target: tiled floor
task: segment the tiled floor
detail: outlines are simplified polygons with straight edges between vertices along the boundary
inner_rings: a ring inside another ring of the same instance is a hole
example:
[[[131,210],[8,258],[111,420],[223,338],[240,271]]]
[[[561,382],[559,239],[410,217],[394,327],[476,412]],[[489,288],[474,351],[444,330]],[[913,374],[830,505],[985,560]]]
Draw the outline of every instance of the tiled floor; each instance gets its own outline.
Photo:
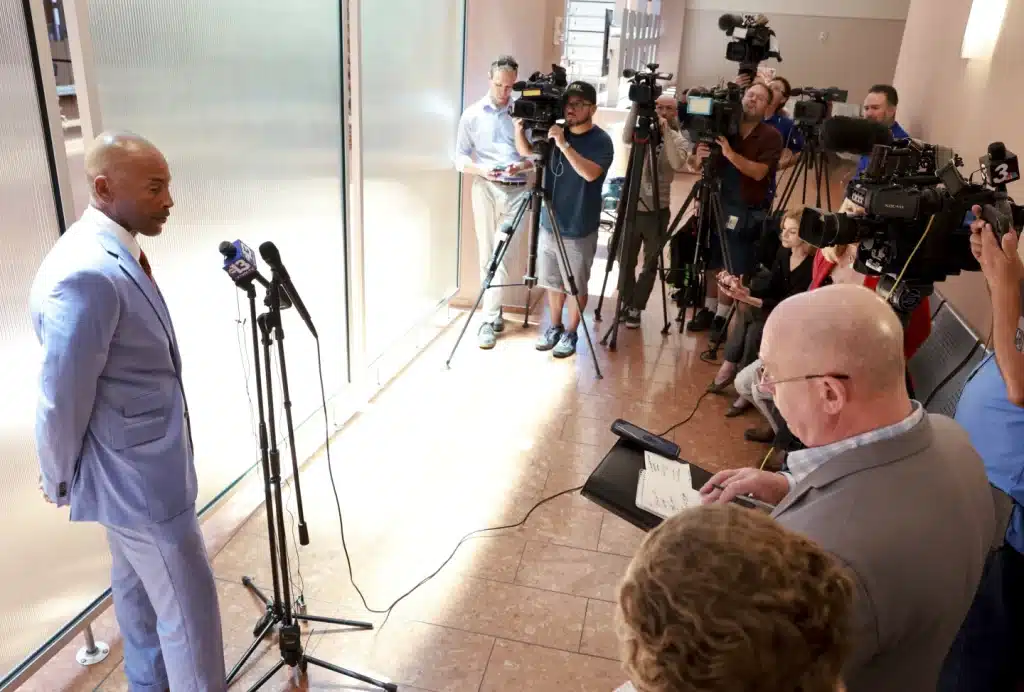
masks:
[[[558,361],[533,349],[538,327],[523,329],[514,317],[495,350],[483,353],[468,337],[447,371],[443,363],[458,331],[451,327],[336,437],[330,448],[354,575],[370,606],[380,611],[440,566],[463,535],[475,529],[517,522],[541,498],[580,485],[614,441],[608,425],[620,416],[657,432],[686,417],[716,369],[698,359],[705,340],[677,333],[661,336],[660,297],[656,291],[640,332],[621,331],[617,352],[597,347],[604,380],[596,380],[586,347],[574,360]],[[524,526],[465,541],[451,562],[433,579],[399,604],[382,630],[346,632],[319,626],[306,629],[311,655],[340,665],[392,678],[406,691],[611,691],[625,679],[618,661],[614,622],[616,586],[643,534],[573,493],[540,507]],[[311,542],[292,554],[293,581],[304,591],[310,613],[383,622],[383,615],[366,611],[350,582],[340,541],[338,517],[324,457],[302,471],[301,486]],[[214,547],[229,667],[248,645],[261,608],[239,583],[243,574],[270,590],[266,516],[260,509],[221,547]],[[711,470],[759,462],[764,449],[741,440],[753,418],[724,419],[728,398],[708,397],[691,421],[673,434],[688,459]],[[82,672],[66,690],[127,690],[117,643],[110,658],[96,670]],[[364,690],[360,684],[314,667],[304,681],[292,683],[285,668],[264,689]],[[278,659],[273,643],[264,643],[232,689],[244,690]],[[116,627],[109,613],[96,625],[102,638],[116,643]],[[51,665],[75,666],[71,648]],[[595,342],[610,322],[596,325]]]

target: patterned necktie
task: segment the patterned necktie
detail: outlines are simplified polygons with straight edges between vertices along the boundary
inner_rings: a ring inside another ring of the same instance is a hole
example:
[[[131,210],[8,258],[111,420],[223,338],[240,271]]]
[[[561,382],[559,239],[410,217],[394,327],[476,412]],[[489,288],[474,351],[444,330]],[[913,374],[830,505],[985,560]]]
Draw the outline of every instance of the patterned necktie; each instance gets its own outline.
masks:
[[[142,268],[151,281],[156,285],[151,266],[147,257],[144,251],[141,251],[139,259],[139,263]]]

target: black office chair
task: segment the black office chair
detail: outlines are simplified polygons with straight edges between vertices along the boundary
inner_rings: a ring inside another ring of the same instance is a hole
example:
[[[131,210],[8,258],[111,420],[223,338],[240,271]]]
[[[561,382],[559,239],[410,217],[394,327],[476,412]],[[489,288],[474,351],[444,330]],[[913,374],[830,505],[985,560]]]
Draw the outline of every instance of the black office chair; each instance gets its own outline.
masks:
[[[977,348],[973,351],[960,368],[949,376],[948,380],[936,389],[927,400],[922,400],[928,412],[954,417],[959,399],[970,375],[986,356],[986,351],[979,342]]]
[[[979,340],[947,303],[943,303],[937,310],[933,320],[931,332],[928,338],[911,359],[908,364],[916,399],[922,402],[931,400],[937,389],[980,348]]]

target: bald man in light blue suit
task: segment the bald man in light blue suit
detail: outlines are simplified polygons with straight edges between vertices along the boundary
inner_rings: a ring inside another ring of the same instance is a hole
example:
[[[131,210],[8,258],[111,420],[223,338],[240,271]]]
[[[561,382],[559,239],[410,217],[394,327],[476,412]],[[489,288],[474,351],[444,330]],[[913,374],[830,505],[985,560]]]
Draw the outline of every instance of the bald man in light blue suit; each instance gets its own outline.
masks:
[[[170,174],[164,156],[146,140],[130,134],[101,134],[85,156],[91,188],[91,205],[55,245],[40,267],[31,292],[32,319],[43,353],[36,432],[41,471],[41,488],[47,500],[59,506],[70,505],[71,521],[96,521],[106,527],[112,558],[112,590],[116,614],[125,643],[125,668],[132,692],[217,692],[225,689],[224,655],[218,602],[214,579],[195,510],[197,487],[186,401],[181,376],[181,361],[171,317],[136,237],[159,235],[173,205],[169,190]]]

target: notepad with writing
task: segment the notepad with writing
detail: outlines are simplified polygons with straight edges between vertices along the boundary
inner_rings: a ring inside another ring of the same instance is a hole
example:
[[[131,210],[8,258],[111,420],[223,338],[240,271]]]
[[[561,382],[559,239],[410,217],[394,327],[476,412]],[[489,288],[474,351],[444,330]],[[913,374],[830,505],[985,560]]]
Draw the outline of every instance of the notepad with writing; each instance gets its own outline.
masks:
[[[666,519],[684,509],[700,505],[700,493],[692,487],[692,480],[689,465],[665,458],[650,452],[645,452],[645,468],[640,471],[636,497],[636,506],[657,516]]]

